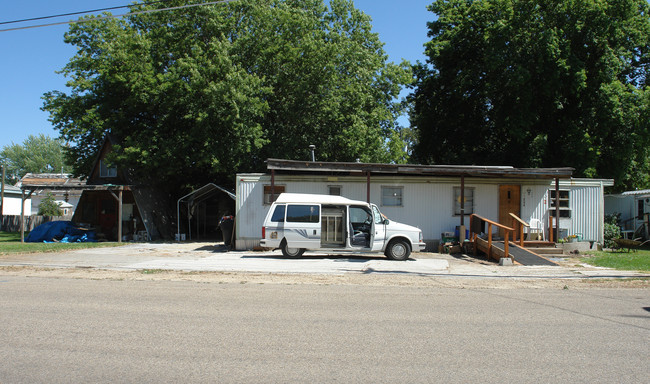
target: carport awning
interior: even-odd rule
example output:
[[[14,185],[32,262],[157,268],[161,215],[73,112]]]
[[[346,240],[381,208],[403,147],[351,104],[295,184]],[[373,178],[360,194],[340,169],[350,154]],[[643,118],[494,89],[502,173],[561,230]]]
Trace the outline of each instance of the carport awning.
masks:
[[[204,200],[206,198],[210,195],[217,190],[222,192],[226,194],[234,200],[236,200],[236,196],[231,192],[213,183],[209,183],[198,189],[182,197],[178,201],[179,203],[185,201],[192,203]]]
[[[219,192],[223,192],[235,201],[236,201],[236,195],[233,193],[213,183],[208,183],[202,187],[180,198],[177,202],[177,237],[181,236],[180,235],[180,206],[183,202],[187,204],[188,208],[188,222],[190,219],[189,214],[190,207],[203,201],[207,199],[215,193]]]

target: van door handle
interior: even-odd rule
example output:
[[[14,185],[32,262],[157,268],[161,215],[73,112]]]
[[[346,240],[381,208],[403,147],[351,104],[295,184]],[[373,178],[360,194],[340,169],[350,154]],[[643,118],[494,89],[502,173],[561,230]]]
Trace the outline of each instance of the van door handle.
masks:
[[[317,235],[317,230],[313,230],[313,234],[316,235]]]

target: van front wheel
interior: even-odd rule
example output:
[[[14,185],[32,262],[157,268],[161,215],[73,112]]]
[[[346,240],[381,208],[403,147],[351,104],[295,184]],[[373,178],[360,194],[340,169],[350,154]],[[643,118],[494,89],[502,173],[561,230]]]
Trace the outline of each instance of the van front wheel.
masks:
[[[404,240],[397,239],[390,242],[387,247],[385,251],[385,255],[390,259],[395,260],[406,260],[409,258],[411,251],[409,244]]]
[[[301,256],[305,252],[305,248],[294,248],[288,247],[286,240],[284,240],[281,245],[281,250],[284,257],[293,258],[297,258]]]

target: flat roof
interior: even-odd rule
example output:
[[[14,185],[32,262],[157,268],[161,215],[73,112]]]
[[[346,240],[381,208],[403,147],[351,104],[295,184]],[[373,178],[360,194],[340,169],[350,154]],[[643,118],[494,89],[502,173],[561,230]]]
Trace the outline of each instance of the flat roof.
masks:
[[[377,163],[301,161],[268,158],[266,162],[268,170],[284,172],[307,173],[365,174],[369,172],[373,174],[416,176],[458,176],[481,177],[528,178],[546,179],[563,178],[571,178],[574,168],[569,167],[555,168],[517,168],[510,166],[485,166],[463,165],[429,165],[407,164],[381,164]]]

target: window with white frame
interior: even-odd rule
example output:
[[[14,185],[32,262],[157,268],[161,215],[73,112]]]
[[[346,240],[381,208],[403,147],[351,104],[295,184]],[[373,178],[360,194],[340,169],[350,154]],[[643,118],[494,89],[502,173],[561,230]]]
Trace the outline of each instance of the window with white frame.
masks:
[[[474,188],[469,188],[465,187],[464,190],[464,215],[469,215],[474,213]],[[454,200],[453,204],[454,208],[454,216],[460,216],[461,212],[461,187],[453,187]]]
[[[403,206],[403,187],[385,186],[381,186],[381,206]]]
[[[100,177],[104,177],[109,178],[117,177],[117,167],[113,165],[109,165],[104,159],[100,159]]]

